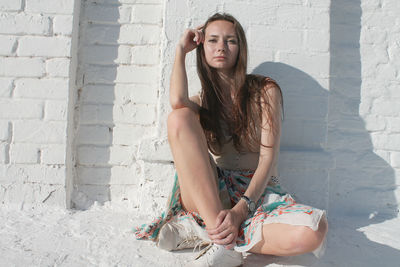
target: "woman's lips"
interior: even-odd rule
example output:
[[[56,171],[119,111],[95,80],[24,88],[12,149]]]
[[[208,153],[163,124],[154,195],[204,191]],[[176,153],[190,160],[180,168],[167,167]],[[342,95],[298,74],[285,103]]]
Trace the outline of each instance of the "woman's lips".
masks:
[[[227,58],[223,56],[218,56],[216,57],[215,58],[215,59],[220,60],[224,60]]]

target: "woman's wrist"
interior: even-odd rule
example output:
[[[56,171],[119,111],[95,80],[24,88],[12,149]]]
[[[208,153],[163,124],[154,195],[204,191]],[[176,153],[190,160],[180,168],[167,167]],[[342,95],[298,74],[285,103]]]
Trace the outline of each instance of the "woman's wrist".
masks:
[[[177,56],[180,56],[185,57],[186,55],[186,53],[184,47],[179,43],[178,43],[175,50]]]
[[[238,216],[240,216],[241,221],[243,221],[247,218],[248,212],[248,208],[246,202],[242,199],[239,200],[239,201],[233,208],[236,214],[238,214]]]

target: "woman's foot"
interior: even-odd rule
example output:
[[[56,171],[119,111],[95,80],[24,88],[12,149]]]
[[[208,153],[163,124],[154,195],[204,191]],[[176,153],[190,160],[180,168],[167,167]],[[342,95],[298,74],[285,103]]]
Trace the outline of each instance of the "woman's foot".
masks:
[[[209,244],[200,238],[198,234],[192,229],[191,229],[190,225],[186,225],[179,223],[173,222],[169,222],[164,224],[160,230],[158,238],[157,246],[162,249],[169,251],[185,249],[190,248],[200,247],[201,246]]]

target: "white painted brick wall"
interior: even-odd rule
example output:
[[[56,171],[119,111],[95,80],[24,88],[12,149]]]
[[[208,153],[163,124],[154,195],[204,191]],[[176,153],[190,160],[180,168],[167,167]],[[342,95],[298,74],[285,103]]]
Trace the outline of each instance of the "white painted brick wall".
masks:
[[[225,1],[101,0],[82,0],[79,50],[73,49],[74,22],[78,16],[73,10],[75,1],[3,0],[0,4],[0,159],[1,202],[40,202],[51,196],[46,203],[61,205],[69,198],[64,184],[74,182],[73,202],[76,208],[87,208],[95,201],[112,201],[139,208],[139,215],[162,211],[169,191],[174,172],[166,134],[166,119],[170,109],[168,101],[169,79],[176,42],[185,28],[197,26],[216,11],[233,13],[243,25],[249,42],[249,71],[270,75],[280,83],[284,94],[286,115],[283,127],[280,167],[283,183],[302,201],[326,209],[334,216],[356,212],[361,216],[377,211],[393,217],[398,216],[400,159],[399,79],[400,71],[400,29],[397,17],[400,7],[397,0],[371,1],[328,1],[307,0],[263,1]],[[197,93],[200,87],[195,68],[195,58],[193,52],[187,59],[191,95]],[[66,164],[75,152],[76,162],[75,176],[66,173]],[[80,58],[78,72],[74,72],[73,56]],[[76,127],[67,132],[67,124]],[[76,82],[78,89],[70,87]],[[79,96],[76,104],[73,95]],[[14,184],[15,180],[27,182]]]
[[[79,1],[64,0],[60,1],[25,0],[5,0],[0,3],[0,160],[0,182],[1,180],[0,202],[5,203],[23,205],[39,205],[43,203],[60,206],[69,206],[67,202],[68,189],[66,170],[71,164],[67,168],[67,157],[66,159],[68,113],[72,113],[68,108],[68,103],[75,100],[70,97],[75,80],[71,66],[71,61],[74,56],[72,52],[73,10],[75,3],[77,3],[75,12],[79,11]]]

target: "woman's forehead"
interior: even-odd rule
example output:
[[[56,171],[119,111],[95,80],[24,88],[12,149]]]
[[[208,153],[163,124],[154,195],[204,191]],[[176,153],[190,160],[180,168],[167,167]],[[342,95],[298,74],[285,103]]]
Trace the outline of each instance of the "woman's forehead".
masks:
[[[231,37],[236,37],[236,33],[235,28],[233,23],[228,21],[222,20],[218,20],[212,22],[208,24],[205,30],[205,35],[208,36],[219,36],[221,35]]]

